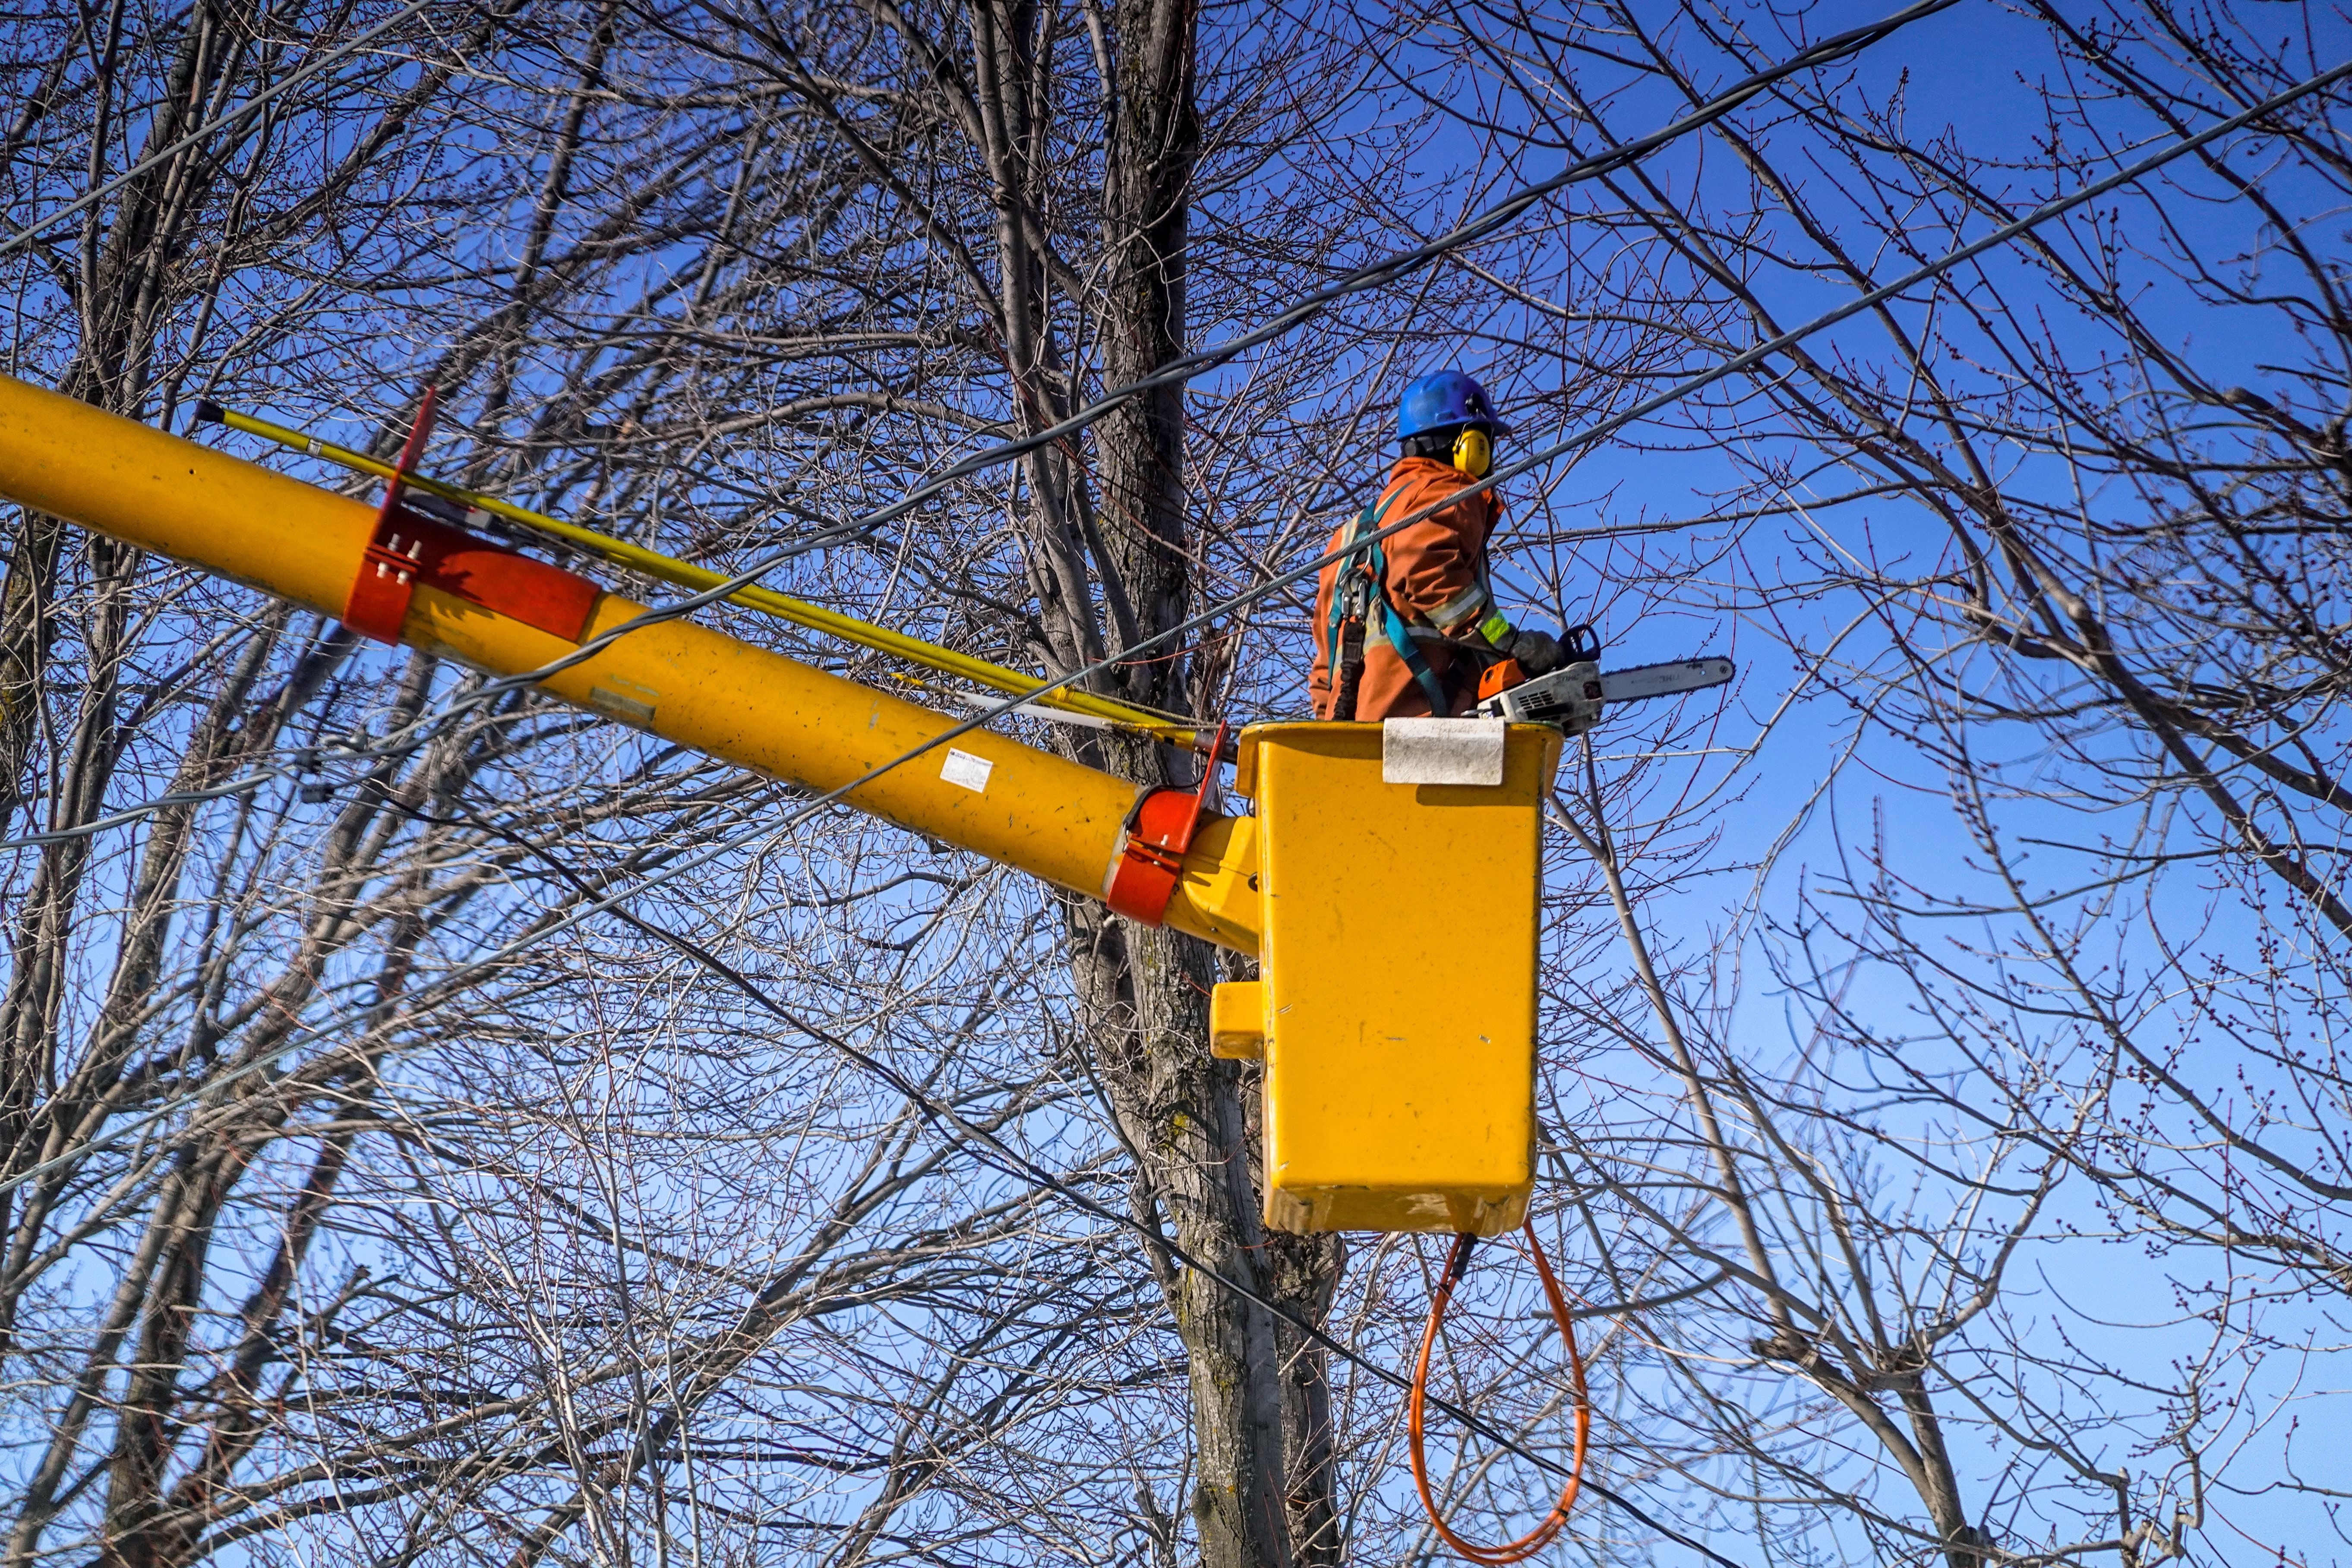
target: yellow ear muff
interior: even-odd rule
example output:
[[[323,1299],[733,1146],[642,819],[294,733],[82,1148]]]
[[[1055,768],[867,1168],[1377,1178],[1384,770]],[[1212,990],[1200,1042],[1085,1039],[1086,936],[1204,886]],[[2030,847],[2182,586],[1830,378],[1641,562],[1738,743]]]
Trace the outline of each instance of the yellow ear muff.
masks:
[[[1464,428],[1457,437],[1452,450],[1452,467],[1473,479],[1483,479],[1491,468],[1492,446],[1490,437],[1486,431],[1474,427]]]

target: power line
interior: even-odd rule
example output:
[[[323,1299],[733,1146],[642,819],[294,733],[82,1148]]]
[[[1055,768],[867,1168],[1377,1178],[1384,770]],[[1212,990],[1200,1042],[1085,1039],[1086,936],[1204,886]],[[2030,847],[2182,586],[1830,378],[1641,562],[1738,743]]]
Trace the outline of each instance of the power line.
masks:
[[[1655,131],[1579,159],[1550,178],[1520,188],[1486,210],[1436,237],[1349,272],[1248,332],[1172,360],[1153,373],[1112,390],[1057,425],[974,455],[966,462],[989,467],[1076,434],[1139,393],[1189,381],[1284,334],[1346,298],[1393,284],[1423,266],[1493,234],[1549,195],[1618,170],[1695,130],[1705,128],[1791,74],[1851,55],[1955,4],[1958,0],[1916,0],[1914,4],[1874,22],[1833,36],[1749,77],[1689,110]],[[971,470],[958,463],[925,486],[865,520],[875,524],[889,521]]]
[[[1810,336],[1892,298],[2110,191],[2146,176],[2168,163],[2352,74],[2352,61],[2347,61],[2108,174],[2063,197],[2055,199],[1928,263],[1749,349],[1698,374],[1508,466],[1486,479],[1370,535],[1356,545],[1334,551],[1224,600],[1196,616],[1111,657],[1006,700],[812,801],[779,830],[787,832],[871,780],[1062,686],[1108,669],[1136,654],[1160,647],[1223,615],[1245,606],[1319,571],[1324,566],[1452,505],[1466,495],[1479,493],[1612,433],[1633,422],[1746,369]],[[165,1101],[150,1113],[68,1154],[43,1163],[0,1184],[2,1194],[123,1140],[203,1096],[210,1095],[267,1067],[294,1047],[320,1037],[343,1022],[380,1010],[383,1004],[373,1004],[297,1033],[270,1054],[208,1082],[204,1088]],[[736,837],[568,914],[553,925],[511,942],[492,954],[469,963],[436,982],[430,990],[444,994],[546,936],[604,910],[615,910],[630,899],[775,829],[764,826]],[[933,1112],[948,1117],[971,1136],[982,1140],[1032,1173],[1030,1176],[1091,1211],[1122,1225],[1130,1223],[1063,1185],[981,1130],[968,1128],[879,1062],[796,1018],[793,1021],[812,1036],[857,1058]],[[1397,1375],[1361,1361],[1353,1352],[1235,1282],[1203,1268],[1205,1274],[1280,1316],[1345,1358],[1393,1383],[1402,1383]],[[717,599],[758,577],[782,557],[772,557],[736,579],[675,606],[649,611],[607,637],[685,612],[699,603]],[[1557,1470],[1557,1464],[1527,1452],[1506,1436],[1493,1432],[1469,1413],[1446,1406],[1446,1412],[1488,1438],[1545,1468]],[[712,955],[707,961],[755,996],[763,1005],[792,1016]],[[1623,1500],[1596,1489],[1597,1492],[1664,1533],[1674,1534]],[[624,919],[683,945],[688,941],[622,910]],[[1740,1568],[1697,1543],[1675,1536],[1726,1568]],[[530,682],[532,675],[504,678],[507,688]],[[1169,1249],[1171,1256],[1184,1256],[1163,1238],[1153,1237],[1154,1243]],[[568,658],[548,668],[551,671],[571,661]],[[427,998],[423,1006],[434,1005],[438,998]]]
[[[1114,389],[1056,426],[975,452],[887,505],[771,554],[726,584],[653,609],[618,630],[634,629],[690,612],[751,585],[783,561],[817,545],[865,532],[906,514],[957,482],[1080,431],[1142,392],[1190,380],[1277,338],[1343,299],[1393,283],[1431,261],[1494,233],[1550,194],[1621,168],[1693,131],[1703,129],[1791,74],[1856,52],[1958,0],[1916,0],[1914,4],[1873,23],[1831,37],[1748,77],[1648,134],[1601,150],[1570,164],[1559,174],[1523,188],[1436,238],[1353,270],[1243,335],[1178,358],[1150,374]],[[122,826],[153,811],[240,794],[287,775],[287,765],[201,790],[177,792],[121,809],[93,823],[0,842],[0,851],[58,842]],[[107,194],[147,166],[236,118],[236,110],[134,167],[114,181],[1,245],[0,257],[39,229]],[[536,683],[604,645],[604,639],[529,676],[511,677],[471,696],[460,707],[421,717],[411,725],[440,723],[520,683]],[[982,723],[1118,661],[1110,659],[982,715]],[[428,1],[421,0],[354,39],[339,52],[346,54]],[[383,752],[354,751],[331,760],[371,760]],[[289,88],[305,73],[298,73],[250,104]],[[1396,525],[1401,528],[1428,514],[1423,511]],[[337,56],[304,68],[313,73]]]
[[[2058,198],[1896,279],[1748,350],[1696,376],[1497,471],[1483,481],[1375,532],[1360,543],[1374,542],[1454,503],[1465,495],[1482,492],[1574,450],[1591,444],[1635,421],[1747,369],[1811,336],[2003,244],[2098,196],[2140,178],[2177,158],[2351,74],[2352,62],[2347,62],[2102,178],[2063,198]],[[730,982],[767,1010],[855,1061],[916,1103],[935,1124],[951,1123],[959,1142],[984,1143],[1003,1163],[997,1168],[1051,1191],[1101,1219],[1141,1234],[1152,1244],[1230,1291],[1253,1302],[1352,1364],[1396,1386],[1404,1386],[1403,1378],[1359,1356],[1354,1351],[1245,1286],[1202,1266],[1176,1244],[1079,1193],[984,1130],[974,1128],[878,1059],[797,1016],[742,974],[685,937],[655,925],[620,907],[627,900],[770,829],[765,827],[737,837],[622,891],[594,901],[563,919],[554,929],[560,930],[608,908],[639,930],[671,943]],[[785,832],[874,778],[1043,695],[1110,668],[1136,655],[1167,644],[1223,615],[1254,603],[1315,573],[1353,551],[1346,549],[1327,552],[1314,561],[1228,598],[1182,623],[1107,658],[1000,703],[812,802],[785,825]],[[795,551],[772,555],[738,578],[684,601],[646,613],[541,670],[494,682],[446,710],[436,723],[472,709],[499,691],[531,684],[595,651],[616,637],[654,621],[672,618],[723,596],[756,579]],[[186,1096],[165,1103],[146,1118],[120,1129],[68,1156],[43,1163],[0,1184],[0,1192],[12,1190],[73,1159],[81,1158],[151,1124],[195,1097]],[[1540,1468],[1559,1472],[1558,1463],[1533,1453],[1463,1409],[1443,1403],[1440,1407],[1472,1430]],[[1088,423],[1115,404],[1107,398],[1064,425],[981,456],[1002,461]],[[1656,1521],[1627,1500],[1597,1484],[1592,1489],[1649,1527],[1727,1568],[1739,1565]],[[208,1084],[201,1093],[210,1094],[268,1065],[293,1046],[318,1037],[335,1022],[303,1031],[271,1054]],[[893,507],[842,526],[842,531],[874,526],[905,511],[959,476],[951,469],[930,486],[910,493]],[[1119,400],[1153,386],[1188,378],[1221,360],[1204,353],[1197,363],[1181,372],[1171,369],[1116,394]],[[435,989],[445,991],[457,979],[476,974],[520,948],[518,942],[436,984]],[[1341,295],[1328,290],[1310,309],[1306,301],[1278,320],[1294,324]],[[1903,15],[1906,20],[1943,8],[1953,0],[1927,0]],[[1477,237],[1456,230],[1457,238],[1421,258],[1424,260]],[[1251,339],[1234,340],[1224,359],[1250,345]],[[566,868],[568,879],[584,893],[594,889]],[[345,53],[392,23],[388,21],[343,48]],[[1262,342],[1287,327],[1268,326],[1254,341]],[[120,180],[84,199],[92,201],[121,184]],[[26,237],[22,235],[0,248],[3,255]],[[219,792],[201,792],[189,798],[211,798]],[[1871,37],[1882,37],[1888,27],[1884,24]],[[271,93],[291,86],[296,79],[290,79]],[[358,1012],[376,1012],[381,1003]],[[43,224],[67,215],[60,211]],[[544,931],[530,940],[544,940]],[[421,9],[422,0],[407,8]],[[1564,175],[1551,186],[1568,182]]]
[[[1037,698],[1164,646],[1236,610],[1249,605],[1454,505],[1613,434],[1633,423],[1753,366],[1816,333],[1876,306],[2117,187],[2135,181],[2223,135],[2352,74],[2351,59],[2030,212],[1944,255],[1613,415],[1540,449],[1355,541],[1232,595],[1179,624],[1111,656],[998,703],[844,787],[845,792]]]
[[[734,837],[453,971],[426,988],[425,1005],[533,943],[771,833],[790,831],[856,789],[1060,687],[1107,670],[1137,653],[1151,650],[1315,574],[1326,566],[1457,502],[1594,441],[1907,289],[2242,126],[2352,74],[2348,60],[1995,229],[1990,233],[1630,407],[1369,535],[1234,595],[1128,649],[996,703],[814,799],[780,826],[762,826]],[[198,1098],[268,1065],[258,1060],[177,1099],[101,1139],[0,1182],[0,1194],[129,1135]],[[675,615],[735,590],[768,569],[780,555],[680,605],[649,611],[607,637]],[[370,1004],[301,1031],[276,1048],[278,1055],[378,1009]],[[506,689],[530,682],[533,673],[503,678]],[[563,668],[569,658],[544,669]]]
[[[841,789],[841,794],[1037,699],[1130,660],[1311,575],[1449,507],[1589,445],[2006,242],[2352,73],[2349,60],[2018,218],[1900,277],[1505,467],[1357,541],[1234,595],[1181,623],[1089,665],[998,703]],[[942,489],[975,461],[998,462],[1079,428],[1139,392],[1191,376],[1304,320],[1340,293],[1359,291],[1351,284],[1333,285],[1253,333],[1171,363],[1171,367],[1120,388],[1055,427],[976,453],[894,502],[838,527],[849,531],[890,521]],[[1534,195],[1621,164],[1635,147],[1644,151],[1719,116],[1796,68],[1816,51],[1752,79],[1652,135],[1583,161],[1561,175],[1527,190],[1439,239],[1390,260],[1397,265],[1383,277],[1402,276],[1408,258],[1428,259],[1479,236],[1490,215],[1524,210]],[[1911,7],[1814,47],[1847,54],[1957,0],[1921,0]],[[633,626],[685,611],[751,582],[784,557],[782,552],[719,588],[637,618]],[[1376,269],[1366,268],[1350,278],[1370,278]],[[568,658],[546,668],[551,671],[569,666]]]
[[[1618,170],[1696,130],[1704,129],[1790,75],[1849,56],[1958,2],[1955,0],[1918,0],[1874,22],[1832,36],[1745,79],[1650,132],[1579,159],[1552,177],[1520,188],[1476,216],[1429,241],[1353,269],[1245,333],[1178,357],[1152,373],[1109,391],[1054,426],[974,452],[892,502],[863,515],[851,525],[873,529],[905,515],[960,480],[1075,436],[1141,393],[1188,382],[1290,331],[1343,299],[1396,283],[1414,270],[1492,234],[1549,195]]]
[[[1358,545],[1333,551],[1224,601],[1122,652],[997,704],[811,802],[781,829],[787,832],[864,784],[1047,692],[1109,668],[1301,580],[1329,563],[1457,502],[1594,441],[1994,247],[2352,73],[2349,60],[2016,219],[1921,267],[1498,471],[1488,478],[1370,535]],[[793,1026],[856,1061],[916,1103],[934,1123],[950,1122],[965,1138],[983,1142],[1011,1165],[997,1168],[1046,1188],[1100,1218],[1131,1230],[1228,1290],[1255,1303],[1349,1363],[1398,1387],[1406,1380],[1371,1363],[1249,1288],[1208,1268],[1177,1245],[1080,1194],[983,1131],[970,1126],[879,1060],[801,1018],[706,949],[621,907],[627,900],[771,830],[762,826],[573,911],[547,931],[535,931],[441,978],[431,989],[444,993],[533,942],[608,909],[635,928],[677,947]],[[332,1019],[296,1034],[277,1049],[73,1152],[38,1164],[0,1184],[4,1194],[123,1140],[187,1104],[257,1072],[296,1046],[321,1037],[343,1020]],[[1539,1468],[1559,1473],[1560,1467],[1490,1427],[1470,1412],[1442,1402],[1440,1407],[1468,1428]],[[1741,1566],[1662,1524],[1610,1489],[1593,1484],[1594,1493],[1723,1568]],[[639,617],[601,639],[723,596],[765,573],[772,560],[693,599]],[[378,1010],[379,1004],[350,1011],[354,1019]],[[566,877],[585,893],[593,889],[576,875]],[[510,688],[532,678],[516,675],[500,683]]]
[[[413,0],[397,11],[231,110],[135,163],[110,181],[20,229],[0,244],[0,258],[14,253],[59,221],[106,198],[142,173],[219,131],[243,121],[277,97],[353,53],[401,22],[432,4],[434,0]]]
[[[875,1056],[798,1015],[739,970],[694,940],[623,909],[614,910],[624,921],[646,935],[665,942],[729,984],[776,1018],[853,1062],[914,1104],[926,1119],[961,1145],[985,1144],[988,1152],[972,1152],[978,1161],[1013,1179],[1054,1193],[1099,1220],[1132,1233],[1226,1292],[1255,1305],[1343,1360],[1399,1389],[1411,1390],[1411,1381],[1367,1358],[1253,1288],[1211,1268],[1182,1247],[1130,1215],[1121,1215],[1079,1191],[987,1130],[966,1122],[953,1109]],[[593,894],[593,887],[577,869],[547,847],[468,813],[466,820],[435,817],[402,805],[404,815],[441,826],[467,826],[496,835],[536,856],[582,892]],[[1503,1449],[1558,1476],[1568,1472],[1559,1462],[1534,1452],[1470,1411],[1441,1397],[1426,1396],[1423,1400]],[[1613,1489],[1588,1477],[1582,1487],[1671,1540],[1693,1550],[1721,1568],[1744,1567],[1664,1524]]]

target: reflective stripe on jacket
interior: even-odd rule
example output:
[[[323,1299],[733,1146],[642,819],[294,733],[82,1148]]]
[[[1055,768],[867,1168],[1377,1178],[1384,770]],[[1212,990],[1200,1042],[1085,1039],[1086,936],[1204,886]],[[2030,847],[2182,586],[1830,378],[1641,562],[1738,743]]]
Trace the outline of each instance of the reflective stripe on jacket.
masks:
[[[1475,694],[1475,669],[1452,679],[1458,656],[1445,637],[1473,637],[1490,607],[1484,570],[1486,543],[1500,522],[1501,505],[1490,489],[1426,517],[1383,541],[1388,599],[1411,626],[1424,634],[1415,639],[1425,660],[1449,692],[1453,715],[1467,711]],[[1365,638],[1365,664],[1355,716],[1360,721],[1431,714],[1432,708],[1409,667],[1373,627]],[[1374,509],[1392,521],[1474,484],[1468,477],[1435,458],[1406,458],[1398,460]],[[1320,573],[1313,625],[1317,635],[1308,686],[1317,719],[1331,717],[1333,685],[1323,629],[1328,625],[1339,563],[1332,563]],[[1352,515],[1333,533],[1326,552],[1345,544],[1356,519]],[[1363,556],[1345,563],[1348,570],[1365,571]]]

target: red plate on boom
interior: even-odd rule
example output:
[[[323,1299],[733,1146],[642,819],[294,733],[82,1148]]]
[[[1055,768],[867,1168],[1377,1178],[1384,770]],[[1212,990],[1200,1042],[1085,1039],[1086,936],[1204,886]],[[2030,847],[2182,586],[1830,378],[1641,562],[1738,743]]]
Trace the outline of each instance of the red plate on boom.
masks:
[[[400,505],[405,479],[413,472],[434,422],[437,389],[428,387],[387,489],[344,611],[344,623],[375,640],[397,644],[416,586],[420,584],[568,641],[579,642],[602,590],[591,581],[420,515]]]
[[[1127,838],[1105,898],[1112,909],[1148,926],[1158,927],[1181,879],[1183,860],[1191,847],[1223,750],[1229,724],[1221,721],[1197,793],[1173,787],[1156,788],[1140,796],[1127,823]]]

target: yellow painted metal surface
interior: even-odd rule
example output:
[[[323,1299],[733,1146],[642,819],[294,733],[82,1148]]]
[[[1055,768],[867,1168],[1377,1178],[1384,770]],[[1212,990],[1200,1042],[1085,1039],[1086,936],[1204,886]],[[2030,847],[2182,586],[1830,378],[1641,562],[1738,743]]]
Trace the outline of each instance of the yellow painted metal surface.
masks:
[[[372,529],[373,508],[10,378],[0,375],[0,495],[144,549],[230,577],[329,616],[341,616]],[[679,618],[634,630],[584,661],[540,682],[549,694],[666,739],[817,790],[832,790],[949,731],[956,721]],[[850,805],[1092,897],[1104,895],[1138,785],[1002,736],[973,731],[862,785],[845,797]],[[1221,817],[1202,826],[1165,923],[1244,952],[1257,952],[1255,825]],[[496,675],[527,674],[575,651],[574,645],[463,600],[420,585],[404,624],[403,641]],[[592,614],[590,639],[626,623],[646,607],[608,593]]]
[[[1504,1233],[1521,1223],[1531,1186],[1540,804],[1560,752],[1557,731],[1514,725],[1508,735],[1503,784],[1492,787],[1384,784],[1379,724],[1294,723],[1255,726],[1242,734],[1242,769],[1257,805],[1263,915],[1265,1219],[1276,1229]]]
[[[1265,989],[1262,981],[1222,982],[1212,988],[1210,1009],[1210,1042],[1213,1056],[1230,1059],[1263,1059],[1265,1037]]]
[[[1166,911],[1162,923],[1254,956],[1259,952],[1262,900],[1258,889],[1259,825],[1253,817],[1205,817],[1184,860],[1181,879]]]
[[[1220,1055],[1265,1057],[1267,1219],[1280,1228],[1497,1232],[1518,1224],[1530,1189],[1539,803],[1559,752],[1555,731],[1514,728],[1499,787],[1384,784],[1379,725],[1280,724],[1244,731],[1240,786],[1257,800],[1255,818],[1211,817],[1199,830],[1166,923],[1262,959],[1263,980],[1217,987],[1211,1025]],[[331,616],[341,616],[370,534],[373,508],[0,375],[0,495]],[[832,790],[946,733],[953,720],[679,618],[639,628],[540,683],[552,696],[672,741],[818,790]],[[857,807],[1093,897],[1106,890],[1138,786],[1002,736],[973,731],[862,784],[845,798]],[[576,646],[464,600],[420,586],[402,628],[405,643],[498,675],[536,672]],[[646,607],[608,593],[591,616],[591,640],[635,619]]]

